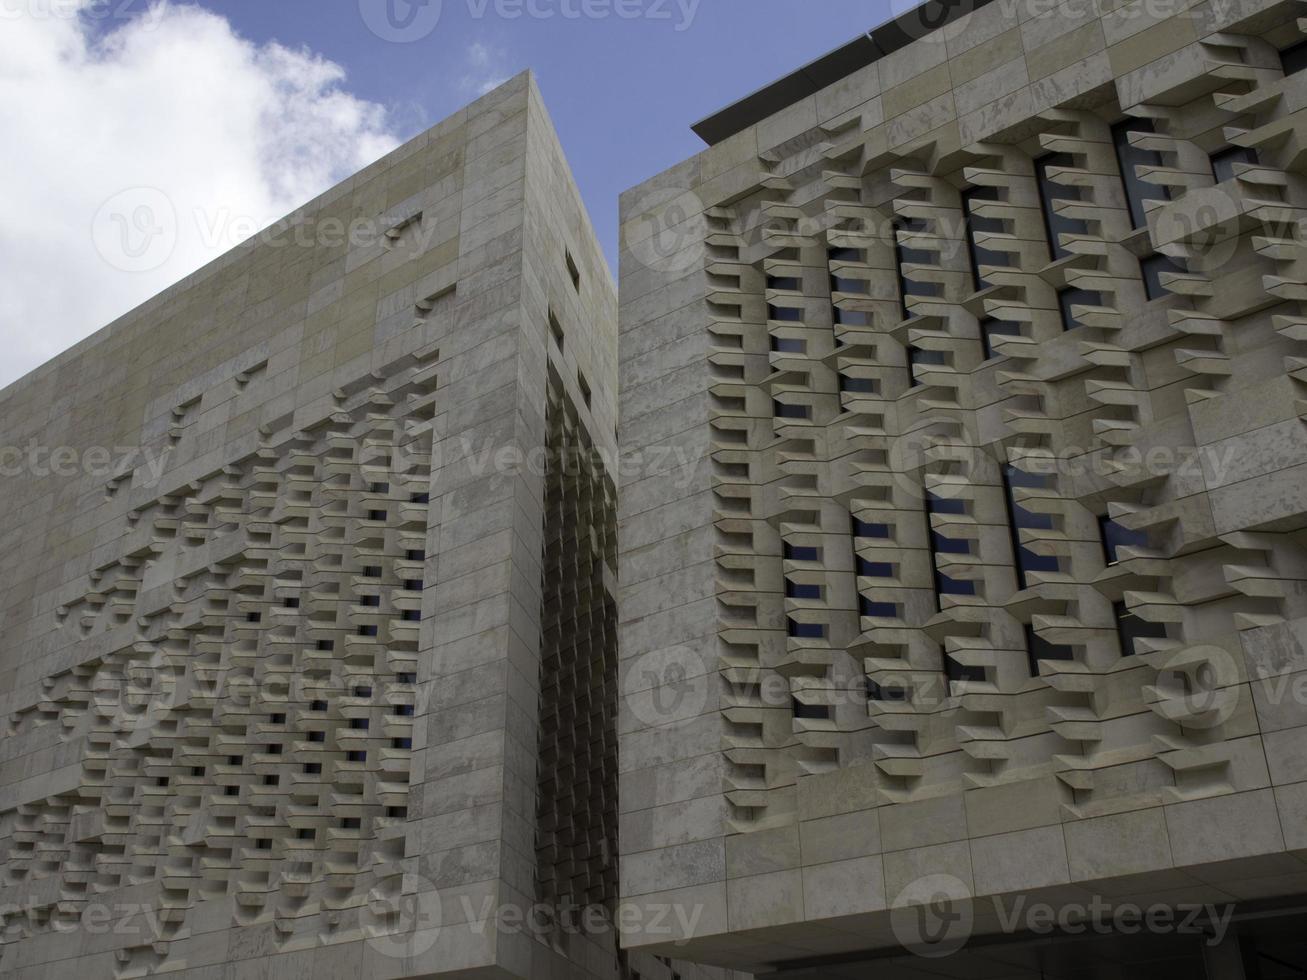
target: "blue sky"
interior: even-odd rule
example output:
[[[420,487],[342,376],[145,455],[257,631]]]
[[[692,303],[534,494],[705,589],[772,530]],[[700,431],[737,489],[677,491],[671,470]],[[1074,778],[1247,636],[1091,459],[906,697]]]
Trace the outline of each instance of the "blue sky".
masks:
[[[190,0],[2,0],[0,19],[0,128],[10,152],[0,154],[0,184],[7,192],[0,224],[0,265],[7,273],[0,295],[0,387],[7,384],[194,271],[508,77],[533,67],[601,240],[616,273],[619,194],[703,148],[689,125],[868,30],[910,0]]]
[[[535,72],[592,217],[616,274],[617,195],[703,148],[689,128],[692,123],[882,22],[890,14],[887,0],[636,0],[618,17],[615,4],[595,0],[536,0],[534,18],[523,0],[443,0],[434,30],[410,44],[383,40],[367,29],[357,0],[210,0],[203,5],[227,17],[237,30],[256,42],[275,40],[292,47],[305,45],[346,68],[346,87],[359,97],[391,107],[395,123],[408,136],[450,114],[475,95],[476,86],[530,67]],[[406,0],[394,0],[396,15],[408,16]],[[414,16],[415,34],[427,27]]]

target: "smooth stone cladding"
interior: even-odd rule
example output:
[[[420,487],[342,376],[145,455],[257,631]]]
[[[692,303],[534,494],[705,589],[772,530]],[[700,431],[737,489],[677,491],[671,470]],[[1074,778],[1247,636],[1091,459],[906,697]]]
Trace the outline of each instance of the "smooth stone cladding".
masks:
[[[0,975],[17,980],[167,976],[224,980],[433,977],[570,977],[725,978],[729,974],[619,953],[612,928],[578,932],[573,904],[611,916],[616,893],[615,290],[533,79],[522,74],[0,393],[0,446],[45,451],[1,476],[0,696],[6,728],[0,744]]]
[[[797,977],[1202,976],[1202,960],[1189,972],[1090,972],[1089,958],[1057,970],[1030,954],[972,962],[913,958],[912,910],[943,897],[968,916],[972,934],[1004,932],[991,900],[1253,902],[1307,894],[1307,225],[1307,86],[1300,5],[1279,2],[988,3],[741,130],[623,195],[619,346],[623,467],[619,492],[621,898],[632,903],[674,902],[707,908],[675,955],[750,971]],[[1206,952],[1208,977],[1243,977],[1238,959]],[[634,934],[629,947],[669,952],[666,937]],[[869,950],[886,958],[841,967]]]

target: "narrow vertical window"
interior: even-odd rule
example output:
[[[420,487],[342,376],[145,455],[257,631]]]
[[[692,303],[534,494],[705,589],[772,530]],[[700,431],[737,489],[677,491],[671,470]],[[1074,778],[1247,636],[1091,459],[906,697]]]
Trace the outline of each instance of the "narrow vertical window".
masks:
[[[1084,220],[1065,216],[1056,212],[1054,203],[1058,200],[1081,200],[1080,188],[1060,183],[1050,176],[1050,169],[1062,167],[1071,168],[1075,166],[1074,158],[1070,154],[1058,152],[1045,155],[1035,161],[1036,177],[1044,215],[1046,233],[1052,258],[1057,261],[1071,253],[1061,242],[1061,235],[1082,236],[1088,233],[1088,225]]]
[[[1130,133],[1150,133],[1154,131],[1151,122],[1145,119],[1128,119],[1112,127],[1112,136],[1127,198],[1132,226],[1138,228],[1146,223],[1145,202],[1151,200],[1167,200],[1171,197],[1166,187],[1146,181],[1138,176],[1136,168],[1140,166],[1160,166],[1163,160],[1157,151],[1142,149],[1131,144],[1129,139]]]
[[[1008,253],[991,250],[977,243],[978,234],[1003,233],[1005,229],[1003,220],[978,214],[979,206],[982,202],[1000,200],[997,187],[974,187],[963,192],[962,197],[963,208],[966,215],[966,227],[968,247],[971,262],[973,285],[977,292],[991,285],[981,274],[981,265],[1006,267],[1011,264]]]
[[[1003,480],[1015,566],[1019,589],[1028,588],[1028,574],[1038,572],[1058,572],[1060,568],[1056,557],[1037,554],[1020,543],[1020,529],[1050,530],[1054,527],[1052,515],[1035,513],[1021,506],[1016,500],[1014,491],[1016,487],[1031,488],[1047,488],[1051,482],[1050,478],[1041,474],[1031,474],[1009,464],[1003,467]]]

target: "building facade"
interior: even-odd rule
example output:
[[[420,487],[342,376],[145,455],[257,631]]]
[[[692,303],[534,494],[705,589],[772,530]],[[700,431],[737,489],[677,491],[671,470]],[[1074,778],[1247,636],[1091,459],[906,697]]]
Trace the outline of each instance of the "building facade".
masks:
[[[676,902],[708,910],[675,948],[682,957],[777,977],[1270,978],[1307,976],[1300,897],[1307,893],[1307,310],[1304,8],[1280,1],[995,2],[917,9],[696,126],[709,148],[623,195],[619,358],[624,469],[619,490],[621,714],[621,895],[625,902]],[[664,936],[634,934],[631,949],[671,950]]]
[[[0,393],[4,447],[0,667],[5,736],[0,743],[0,974],[14,978],[179,976],[203,978],[672,977],[668,961],[620,953],[613,925],[616,873],[615,290],[533,80],[523,74]],[[723,970],[678,967],[683,978],[724,978]]]

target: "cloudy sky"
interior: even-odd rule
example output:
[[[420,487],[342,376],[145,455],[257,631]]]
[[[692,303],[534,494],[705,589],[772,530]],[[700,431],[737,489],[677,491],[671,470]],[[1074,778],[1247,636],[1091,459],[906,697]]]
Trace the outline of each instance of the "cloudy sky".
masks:
[[[0,184],[5,204],[0,221],[0,386],[7,384],[518,71],[534,68],[599,232],[615,265],[618,193],[701,148],[689,124],[869,28],[890,14],[890,0],[474,0],[208,0],[203,3],[159,3],[148,0],[0,0]]]

